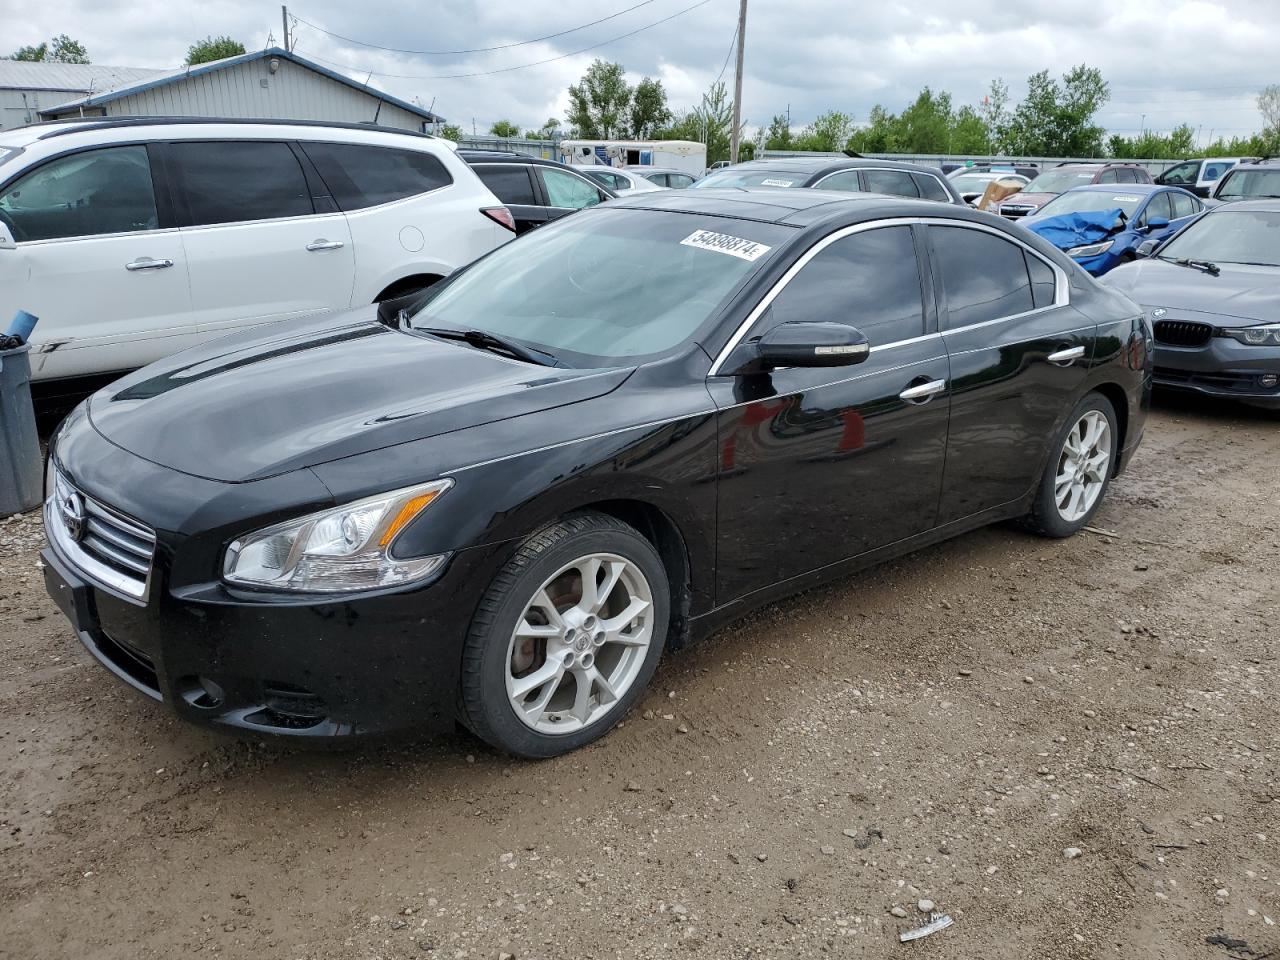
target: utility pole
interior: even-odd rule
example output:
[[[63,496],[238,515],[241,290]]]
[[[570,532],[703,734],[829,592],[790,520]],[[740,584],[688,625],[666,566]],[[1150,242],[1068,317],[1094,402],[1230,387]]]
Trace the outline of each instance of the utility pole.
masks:
[[[737,45],[735,83],[731,137],[730,163],[736,164],[739,159],[741,116],[741,103],[745,38],[745,28],[747,9],[747,0],[740,0],[740,10],[737,31]]]
[[[283,37],[283,47],[286,52],[290,52],[291,48],[290,37],[290,31],[288,19],[287,5],[282,5],[281,9],[282,13]]]

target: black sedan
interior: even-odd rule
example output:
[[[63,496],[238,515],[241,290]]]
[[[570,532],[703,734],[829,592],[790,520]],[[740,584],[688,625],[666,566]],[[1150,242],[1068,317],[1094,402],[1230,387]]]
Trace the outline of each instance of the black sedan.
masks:
[[[941,539],[1011,517],[1050,537],[1070,536],[1088,522],[1142,437],[1149,387],[1149,330],[1133,302],[1101,287],[1039,237],[957,206],[807,191],[665,191],[614,201],[530,233],[434,286],[414,309],[380,319],[373,308],[282,323],[206,345],[139,371],[95,394],[75,411],[51,442],[46,585],[94,657],[119,678],[189,719],[258,734],[329,737],[464,723],[493,745],[527,758],[560,754],[601,736],[636,702],[661,656],[759,605]]]
[[[708,173],[704,178],[691,185],[690,189],[769,188],[811,188],[829,191],[866,192],[910,198],[919,198],[964,206],[966,202],[949,179],[937,168],[901,162],[858,157],[791,157],[744,162]]]
[[[1111,271],[1104,282],[1121,291],[1146,308],[1153,325],[1155,340],[1155,381],[1158,386],[1237,400],[1267,409],[1280,409],[1280,199],[1233,202],[1214,207],[1154,250],[1142,249],[1149,257]]]

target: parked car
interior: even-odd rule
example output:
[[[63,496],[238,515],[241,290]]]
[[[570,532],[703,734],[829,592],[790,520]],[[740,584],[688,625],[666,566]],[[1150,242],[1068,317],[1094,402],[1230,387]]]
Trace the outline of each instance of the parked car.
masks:
[[[1089,522],[1142,436],[1149,385],[1149,328],[1133,302],[1098,285],[1037,236],[960,206],[805,190],[758,192],[665,191],[619,199],[529,233],[431,288],[402,323],[380,323],[370,308],[241,334],[158,363],[100,391],[74,412],[51,442],[45,584],[91,654],[120,679],[191,720],[248,733],[313,738],[465,724],[496,747],[527,758],[561,754],[601,736],[637,701],[662,655],[763,603],[982,525],[1017,517],[1044,536],[1067,537]]]
[[[795,157],[744,162],[727,169],[710,173],[689,189],[721,189],[739,187],[810,188],[848,192],[867,192],[967,205],[952,184],[938,169],[899,162],[858,158]]]
[[[1261,160],[1255,163],[1241,163],[1226,173],[1215,188],[1213,194],[1213,199],[1224,202],[1251,199],[1280,198],[1280,163],[1269,160]]]
[[[971,173],[1012,173],[1029,180],[1039,175],[1041,171],[1040,167],[1034,163],[1024,163],[1016,161],[979,161],[968,164],[953,165],[949,170],[944,167],[948,177],[953,179]]]
[[[1033,214],[1055,197],[1075,187],[1090,184],[1128,184],[1151,183],[1152,179],[1148,171],[1140,165],[1128,163],[1087,163],[1067,162],[1042,173],[1031,181],[1020,193],[1000,204],[999,214],[1008,219],[1018,219]]]
[[[1020,184],[1024,189],[1029,182],[1029,178],[1010,172],[988,171],[967,171],[947,178],[966,203],[974,205],[981,199],[989,184],[996,181]]]
[[[1131,184],[1124,187],[1093,185],[1074,188],[1048,202],[1036,213],[1017,222],[1057,245],[1092,275],[1100,276],[1122,263],[1137,259],[1140,245],[1148,241],[1161,241],[1177,232],[1203,211],[1204,202],[1186,190],[1149,184]]]
[[[1254,162],[1256,158],[1246,158],[1242,157],[1228,158],[1217,157],[1186,160],[1173,165],[1154,178],[1155,183],[1163,185],[1179,186],[1203,198],[1209,197],[1214,187],[1224,174],[1240,163]]]
[[[597,165],[577,165],[574,169],[619,195],[629,191],[641,192],[665,189],[665,185],[660,185],[652,182],[634,171],[623,168],[616,168],[599,164]]]
[[[1112,271],[1103,282],[1141,304],[1153,322],[1155,342],[1155,381],[1158,386],[1243,401],[1254,406],[1280,410],[1280,198],[1222,204],[1211,209],[1172,238],[1154,248],[1150,257]]]
[[[593,206],[617,196],[612,190],[584,175],[582,168],[520,154],[500,151],[458,150],[459,154],[512,213],[518,235],[581,209]]]
[[[513,237],[510,215],[443,139],[357,124],[147,118],[93,119],[30,126],[0,134],[0,318],[23,308],[39,317],[31,359],[38,397],[83,393],[87,378],[122,373],[210,338],[241,329],[326,310],[350,307],[412,294]]]
[[[687,188],[693,185],[699,178],[679,169],[668,167],[635,167],[627,168],[658,186],[679,189]]]

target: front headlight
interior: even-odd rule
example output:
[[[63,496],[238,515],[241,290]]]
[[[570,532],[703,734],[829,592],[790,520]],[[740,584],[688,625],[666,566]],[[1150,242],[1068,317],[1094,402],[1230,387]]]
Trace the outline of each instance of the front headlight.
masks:
[[[1221,328],[1222,333],[1246,345],[1269,346],[1280,346],[1280,324],[1264,324],[1255,326],[1236,328]]]
[[[452,479],[441,480],[376,496],[260,530],[240,538],[228,547],[224,562],[224,579],[235,585],[300,592],[344,592],[404,584],[430,575],[446,560],[444,555],[399,560],[390,555],[397,536],[409,523],[453,485]]]
[[[1065,251],[1067,255],[1076,258],[1081,258],[1097,256],[1109,250],[1114,245],[1114,240],[1108,240],[1103,242],[1071,248]]]

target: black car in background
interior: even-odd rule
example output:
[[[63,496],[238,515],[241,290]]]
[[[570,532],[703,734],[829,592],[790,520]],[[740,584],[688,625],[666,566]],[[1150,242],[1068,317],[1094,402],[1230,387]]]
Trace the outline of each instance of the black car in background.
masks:
[[[571,166],[553,161],[510,152],[461,149],[458,153],[511,212],[515,221],[516,233],[520,234],[570,213],[593,206],[616,196],[614,192],[587,177]]]
[[[1280,410],[1280,199],[1227,202],[1209,210],[1142,259],[1111,271],[1103,282],[1119,290],[1144,307],[1153,324],[1155,340],[1155,381],[1158,386],[1237,400],[1258,407]]]
[[[720,170],[714,170],[689,187],[693,190],[762,187],[785,188],[810,188],[846,192],[864,192],[937,201],[963,206],[967,204],[945,175],[937,168],[894,161],[860,158],[792,157],[743,162]]]
[[[261,736],[332,737],[464,723],[494,746],[528,758],[561,754],[601,736],[637,701],[662,655],[767,602],[968,530],[1013,517],[1047,537],[1067,537],[1087,524],[1142,437],[1150,383],[1148,327],[1132,301],[1099,285],[1038,236],[957,205],[810,191],[684,191],[637,193],[531,232],[439,282],[406,315],[381,323],[374,307],[284,322],[225,338],[143,369],[94,394],[51,439],[44,561],[47,587],[92,655],[119,678],[188,719]]]

